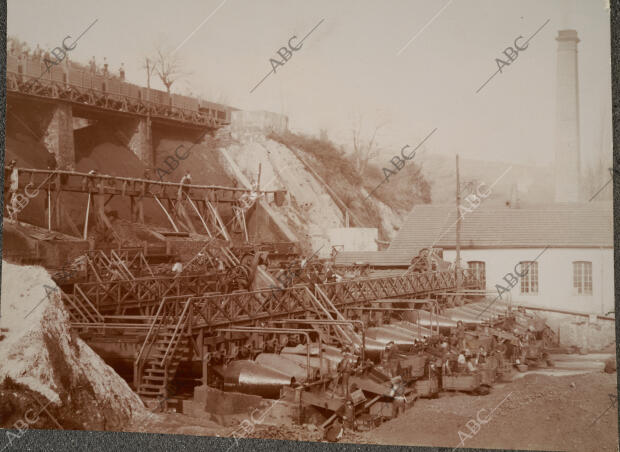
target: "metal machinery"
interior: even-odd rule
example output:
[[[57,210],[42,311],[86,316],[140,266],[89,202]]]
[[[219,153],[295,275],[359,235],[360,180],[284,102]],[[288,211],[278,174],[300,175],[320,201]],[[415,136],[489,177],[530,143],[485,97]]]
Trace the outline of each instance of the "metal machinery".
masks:
[[[439,389],[439,379],[429,350],[457,324],[441,312],[437,295],[456,288],[456,272],[442,272],[408,273],[399,277],[358,279],[316,284],[302,281],[294,286],[249,291],[244,289],[218,294],[218,276],[198,275],[167,277],[157,276],[101,282],[78,282],[64,288],[63,298],[70,309],[74,327],[96,348],[102,343],[132,341],[133,381],[135,389],[144,397],[166,396],[172,382],[193,387],[198,381],[225,390],[232,390],[274,397],[281,393],[300,406],[300,416],[312,407],[339,416],[346,410],[386,417],[386,407],[390,407],[388,417],[420,397],[435,397]],[[443,389],[476,391],[484,381],[481,373],[456,375],[443,379]],[[460,270],[465,288],[477,289],[477,281],[469,270]],[[202,363],[202,376],[191,370],[190,363]],[[497,309],[490,324],[498,320]]]
[[[73,328],[126,378],[143,398],[171,400],[170,387],[176,387],[176,398],[189,397],[198,385],[283,399],[298,407],[298,418],[317,410],[325,416],[324,427],[339,416],[353,426],[357,418],[374,421],[395,415],[419,397],[436,397],[441,389],[485,393],[500,372],[520,359],[537,360],[545,350],[534,347],[536,340],[543,342],[545,331],[538,322],[500,302],[488,306],[481,298],[480,283],[474,271],[448,268],[430,252],[426,257],[427,267],[388,277],[359,277],[337,281],[330,272],[331,265],[313,257],[300,260],[290,244],[233,245],[222,226],[221,218],[209,208],[211,201],[234,203],[244,190],[223,187],[191,186],[187,198],[203,203],[198,213],[214,213],[202,224],[211,237],[180,274],[157,272],[157,262],[170,263],[171,255],[165,250],[122,248],[90,251],[73,263],[79,268],[79,277],[63,279],[61,296],[69,312]],[[20,183],[49,183],[49,192],[72,191],[94,193],[101,197],[130,196],[176,200],[166,189],[176,184],[57,171],[50,180],[48,171],[20,170]],[[451,361],[443,345],[451,343],[454,336],[456,351],[484,347],[487,359],[477,360],[476,370],[457,368],[445,373],[443,363]],[[257,290],[250,290],[251,282],[259,270],[276,284]],[[273,253],[289,264],[277,272],[268,264]],[[456,307],[446,301],[458,291],[469,302]]]
[[[295,406],[298,419],[321,413],[324,426],[340,416],[355,426],[355,419],[371,423],[394,416],[419,397],[436,397],[440,391],[453,390],[484,394],[502,372],[507,373],[522,355],[524,334],[529,331],[528,341],[544,340],[545,329],[536,321],[500,302],[485,306],[475,272],[468,269],[406,272],[399,276],[354,278],[337,281],[328,273],[332,265],[315,258],[300,260],[291,245],[226,245],[227,241],[212,237],[191,261],[185,262],[182,273],[160,272],[157,265],[174,261],[164,248],[115,248],[89,251],[72,263],[78,274],[58,282],[74,329],[124,376],[145,400],[190,398],[196,386],[282,398]],[[446,374],[443,363],[451,360],[442,344],[451,343],[455,330],[457,344],[451,350],[485,348],[485,360],[469,353],[467,359],[477,358],[475,371],[455,367]],[[258,268],[277,283],[259,290],[249,290]],[[455,307],[446,301],[457,292],[457,280],[462,281],[460,292],[468,303]],[[278,270],[269,265],[272,251],[286,257],[288,264]],[[545,355],[532,345],[525,348],[528,364]],[[139,189],[130,184],[116,193],[111,187],[109,194],[126,194]],[[76,184],[56,182],[60,188],[81,190]],[[32,178],[42,176],[31,170]],[[238,193],[231,191],[231,202]]]
[[[259,263],[268,270],[268,252],[253,247],[236,253],[230,249],[199,254],[230,258],[224,271],[216,271],[206,260],[198,265],[207,271],[176,275],[151,275],[148,256],[141,250],[91,251],[87,263],[95,277],[64,283],[62,297],[70,312],[73,327],[98,352],[122,357],[114,364],[145,400],[164,397],[166,401],[189,398],[197,385],[282,399],[294,407],[295,418],[303,422],[318,413],[324,428],[339,417],[356,426],[395,416],[420,397],[437,397],[441,391],[463,391],[485,395],[499,376],[509,371],[521,356],[518,346],[527,331],[543,339],[544,327],[537,333],[540,322],[500,302],[488,306],[481,295],[475,273],[468,269],[404,273],[400,276],[316,282],[301,270],[289,285],[283,284],[254,291],[245,287],[223,288],[227,272],[253,272]],[[454,307],[445,301],[457,290],[457,275],[461,280],[465,305]],[[460,350],[467,350],[467,360],[476,363],[473,372],[455,361]],[[326,264],[308,259],[302,269],[316,271]],[[105,271],[121,274],[118,279],[102,278]],[[526,349],[527,360],[535,360],[533,348]],[[300,266],[297,258],[290,261],[291,269]],[[251,256],[244,265],[238,257]]]

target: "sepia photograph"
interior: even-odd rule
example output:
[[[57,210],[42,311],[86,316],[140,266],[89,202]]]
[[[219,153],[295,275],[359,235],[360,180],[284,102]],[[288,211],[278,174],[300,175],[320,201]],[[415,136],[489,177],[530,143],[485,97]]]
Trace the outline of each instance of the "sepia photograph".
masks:
[[[330,450],[353,450],[361,445],[421,448],[619,452],[613,186],[620,183],[614,164],[614,132],[612,46],[618,0],[179,0],[173,3],[160,0],[7,0],[3,6],[3,175],[0,307],[0,451],[32,450],[36,432],[67,434],[66,448],[90,450],[74,436],[78,432],[124,432],[97,446],[130,450],[134,436],[180,440],[165,449],[208,449],[206,441],[216,436],[221,451],[254,450],[256,440],[271,451],[316,446]]]

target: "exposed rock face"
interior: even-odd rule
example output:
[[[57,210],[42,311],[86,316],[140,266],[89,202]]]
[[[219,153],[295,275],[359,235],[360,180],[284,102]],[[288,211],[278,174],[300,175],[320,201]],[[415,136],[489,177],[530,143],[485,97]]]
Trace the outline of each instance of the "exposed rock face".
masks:
[[[9,427],[22,418],[30,408],[39,414],[38,420],[29,426],[36,428],[59,428],[100,430],[121,429],[134,416],[141,416],[147,413],[142,401],[130,388],[127,383],[70,329],[69,318],[60,298],[60,292],[45,269],[38,267],[13,265],[3,261],[2,274],[1,312],[0,325],[6,330],[4,338],[0,342],[0,426]],[[48,415],[40,409],[47,404]]]

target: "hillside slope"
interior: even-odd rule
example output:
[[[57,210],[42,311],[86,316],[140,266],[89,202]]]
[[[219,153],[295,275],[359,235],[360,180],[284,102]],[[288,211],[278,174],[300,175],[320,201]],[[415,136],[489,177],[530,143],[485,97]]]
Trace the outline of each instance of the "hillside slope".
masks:
[[[232,138],[227,130],[223,129],[215,136],[207,135],[201,138],[195,131],[153,130],[155,165],[151,169],[153,178],[158,167],[170,171],[162,180],[172,182],[180,181],[186,171],[191,171],[193,183],[232,186],[236,184],[249,188],[257,180],[259,163],[261,164],[261,189],[287,189],[289,202],[281,207],[272,202],[268,209],[284,224],[288,226],[305,247],[315,249],[327,243],[327,231],[331,228],[343,227],[345,223],[343,202],[351,213],[351,225],[355,227],[379,227],[379,239],[390,240],[402,221],[402,215],[409,209],[395,209],[381,201],[381,194],[367,198],[374,180],[363,181],[351,170],[349,161],[324,143],[318,153],[315,147],[307,147],[308,139],[291,135],[285,140],[276,140],[259,133]],[[91,124],[74,131],[75,140],[76,170],[86,172],[94,169],[101,174],[135,177],[143,177],[146,167],[127,146],[119,127],[103,122]],[[9,120],[7,124],[7,138],[6,159],[18,159],[18,167],[46,168],[48,154],[41,142],[40,131],[35,127],[36,120],[24,114],[20,121]],[[79,230],[83,229],[83,213],[87,200],[84,194],[67,194],[62,203]],[[21,214],[19,219],[45,227],[43,195],[31,201]],[[167,220],[153,200],[147,200],[145,204],[145,221],[156,228],[169,228]],[[171,170],[165,163],[165,159],[181,145],[189,151],[188,157]],[[106,206],[109,212],[117,212],[119,218],[129,218],[129,204],[120,198],[115,198]],[[225,222],[231,218],[232,212],[224,210]]]

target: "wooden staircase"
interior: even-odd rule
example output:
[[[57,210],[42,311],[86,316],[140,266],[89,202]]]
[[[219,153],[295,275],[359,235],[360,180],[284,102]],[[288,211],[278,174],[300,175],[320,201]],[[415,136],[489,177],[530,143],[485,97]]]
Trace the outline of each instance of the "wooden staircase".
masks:
[[[187,329],[190,309],[191,298],[187,299],[184,304],[164,298],[161,303],[134,364],[134,384],[136,392],[144,399],[160,398],[165,403],[169,395],[168,390],[169,385],[175,377],[177,369],[181,361],[187,357],[190,351],[189,337]]]

